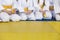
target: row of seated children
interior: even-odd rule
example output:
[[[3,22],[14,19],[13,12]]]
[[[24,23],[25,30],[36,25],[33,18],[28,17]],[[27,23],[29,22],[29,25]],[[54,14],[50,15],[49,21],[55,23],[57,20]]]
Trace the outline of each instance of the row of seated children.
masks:
[[[0,0],[0,21],[7,22],[11,21],[9,20],[14,21],[27,20],[34,20],[32,21],[39,20],[53,20],[54,19],[55,21],[54,17],[55,19],[54,6],[51,0],[17,0],[19,1],[13,0]]]

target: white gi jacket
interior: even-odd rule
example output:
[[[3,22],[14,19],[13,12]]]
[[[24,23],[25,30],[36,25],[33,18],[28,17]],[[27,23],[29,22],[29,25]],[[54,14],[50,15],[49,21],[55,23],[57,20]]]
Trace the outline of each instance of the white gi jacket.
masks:
[[[12,6],[12,10],[13,9],[17,8],[17,4],[16,0],[0,0],[0,11],[6,8],[3,7],[3,5],[6,6]]]
[[[33,2],[34,8],[39,10],[40,9],[42,8],[40,7],[43,3],[43,0],[33,0]],[[38,1],[39,1],[39,2],[38,3]]]
[[[39,0],[39,2],[38,4],[38,0],[33,0],[34,4],[34,7],[40,9],[41,9],[41,5],[43,4],[44,0]],[[49,6],[52,5],[52,3],[51,5],[52,0],[45,0],[45,5],[43,9],[44,10],[49,10]]]
[[[60,13],[60,0],[53,0],[54,4],[54,7],[55,13]]]
[[[8,15],[8,13],[6,12],[2,12],[1,10],[4,10],[11,11],[15,13],[16,12],[12,9],[16,9],[17,7],[17,1],[15,0],[0,0],[0,7],[1,14],[0,12],[0,17],[2,20],[3,21],[9,21],[11,19],[13,21],[19,21],[20,20],[20,16],[19,16],[16,14]],[[12,10],[13,10],[14,11],[12,11]]]
[[[33,5],[33,4],[32,0],[27,0],[27,3],[26,0],[18,0],[18,8],[20,12],[24,12],[24,8],[27,7],[28,7],[28,10],[34,10]]]

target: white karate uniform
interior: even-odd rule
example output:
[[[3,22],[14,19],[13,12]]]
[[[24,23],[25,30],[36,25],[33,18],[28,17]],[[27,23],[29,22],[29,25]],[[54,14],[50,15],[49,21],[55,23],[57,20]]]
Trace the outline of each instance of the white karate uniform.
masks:
[[[60,0],[53,0],[54,4],[54,6],[55,16],[56,20],[60,20],[60,15],[57,13],[60,13]]]
[[[32,14],[26,15],[26,13],[24,12],[24,8],[27,7],[29,11],[30,10],[34,10],[33,4],[32,0],[27,0],[27,3],[26,0],[18,0],[18,9],[20,13],[20,15],[22,19],[20,20],[27,20],[27,19],[31,20],[35,20],[34,12],[30,13]]]
[[[45,19],[51,19],[52,18],[52,14],[50,10],[49,11],[49,6],[53,5],[50,3],[52,0],[45,0],[45,5],[43,9],[44,10],[46,11],[46,15]]]
[[[38,19],[42,20],[43,16],[42,17],[42,12],[40,12],[38,11],[42,8],[39,6],[43,4],[43,0],[39,0],[39,2],[38,4],[38,0],[33,0],[33,4],[35,9],[34,12],[35,10],[35,18]]]
[[[17,4],[16,0],[0,0],[0,16],[1,20],[4,22],[11,20],[14,21],[19,21],[21,19],[20,16],[19,16],[16,14],[9,15],[9,14],[5,12],[1,12],[1,10],[2,10],[6,9],[2,6],[12,6],[12,8],[9,8],[5,10],[9,10],[13,11],[10,9],[16,9],[17,8]]]
[[[43,4],[44,0],[40,0],[38,4],[38,0],[33,0],[34,2],[34,6],[36,11],[35,12],[36,19],[43,19],[44,17],[43,18],[43,13],[38,11],[41,9],[41,5]],[[49,12],[50,1],[49,0],[45,0],[45,7],[44,5],[43,10],[47,10],[46,13],[46,18],[44,19],[51,19],[52,17],[50,10]]]

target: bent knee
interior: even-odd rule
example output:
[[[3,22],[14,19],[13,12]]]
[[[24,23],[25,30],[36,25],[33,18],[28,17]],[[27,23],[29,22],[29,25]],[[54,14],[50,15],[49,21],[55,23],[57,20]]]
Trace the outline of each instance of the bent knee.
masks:
[[[13,21],[20,21],[21,19],[22,18],[18,15],[16,14],[12,14],[14,15],[11,15],[10,19]]]

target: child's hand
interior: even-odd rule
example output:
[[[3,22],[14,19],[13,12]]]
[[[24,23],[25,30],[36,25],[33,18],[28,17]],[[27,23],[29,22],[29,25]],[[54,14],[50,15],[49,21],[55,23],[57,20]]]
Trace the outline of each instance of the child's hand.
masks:
[[[6,11],[10,16],[12,13],[12,11]]]
[[[25,13],[28,15],[32,13],[32,10],[29,10]]]

